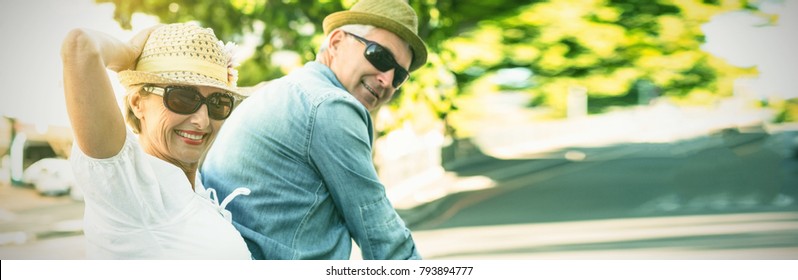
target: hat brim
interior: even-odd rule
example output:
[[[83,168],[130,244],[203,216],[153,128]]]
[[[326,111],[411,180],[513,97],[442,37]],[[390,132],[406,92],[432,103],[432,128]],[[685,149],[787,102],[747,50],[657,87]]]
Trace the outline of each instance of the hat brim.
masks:
[[[408,43],[413,51],[413,58],[409,70],[412,71],[416,70],[425,64],[427,60],[427,50],[423,41],[416,33],[397,22],[393,19],[374,14],[354,11],[341,11],[329,15],[324,19],[323,24],[324,33],[327,34],[331,31],[339,27],[350,24],[355,24],[370,25],[390,31],[397,35]]]
[[[248,96],[254,91],[244,87],[231,87],[217,80],[198,73],[190,72],[179,72],[155,73],[143,71],[128,70],[117,73],[119,80],[123,85],[152,84],[171,84],[197,86],[206,86],[218,88],[238,95],[243,98]]]

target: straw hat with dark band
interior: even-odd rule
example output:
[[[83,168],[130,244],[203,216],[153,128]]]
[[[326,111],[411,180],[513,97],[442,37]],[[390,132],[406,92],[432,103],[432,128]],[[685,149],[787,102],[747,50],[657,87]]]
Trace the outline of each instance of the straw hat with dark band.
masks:
[[[352,6],[351,10],[338,12],[328,15],[323,22],[323,28],[325,35],[339,27],[349,24],[355,24],[370,25],[387,30],[397,35],[405,41],[409,43],[414,54],[409,70],[413,71],[419,68],[425,64],[427,59],[427,52],[425,44],[418,35],[418,19],[414,10],[404,0],[362,0]]]
[[[119,80],[124,85],[149,84],[174,84],[200,86],[209,86],[225,90],[245,97],[248,92],[236,86],[237,72],[232,67],[232,52],[224,44],[219,41],[212,30],[189,23],[176,23],[160,27],[152,32],[144,46],[135,69],[119,72]]]

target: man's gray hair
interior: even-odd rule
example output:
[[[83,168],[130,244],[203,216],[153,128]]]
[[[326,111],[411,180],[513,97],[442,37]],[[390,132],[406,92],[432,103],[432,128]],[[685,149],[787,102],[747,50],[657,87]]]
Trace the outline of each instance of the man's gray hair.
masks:
[[[345,25],[338,28],[328,33],[319,49],[318,54],[320,54],[326,51],[329,45],[331,34],[336,30],[340,29],[347,32],[363,37],[367,36],[375,27],[371,25],[349,24],[350,25]],[[320,61],[321,57],[320,55],[316,55],[316,61]]]

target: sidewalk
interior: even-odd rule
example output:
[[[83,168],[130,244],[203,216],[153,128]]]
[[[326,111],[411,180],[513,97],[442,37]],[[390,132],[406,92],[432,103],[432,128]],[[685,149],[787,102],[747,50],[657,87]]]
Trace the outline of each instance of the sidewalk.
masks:
[[[0,185],[0,259],[81,259],[85,258],[82,230],[83,203],[72,199],[68,196],[48,197],[40,194],[31,187],[17,186],[12,186],[3,181]]]

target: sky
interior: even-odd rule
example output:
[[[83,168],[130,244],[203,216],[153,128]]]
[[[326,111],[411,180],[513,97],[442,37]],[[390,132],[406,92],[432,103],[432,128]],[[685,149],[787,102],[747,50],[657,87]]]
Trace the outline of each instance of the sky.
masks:
[[[109,33],[123,40],[127,40],[136,32],[158,22],[155,17],[136,14],[133,19],[133,31],[123,31],[112,18],[113,4],[96,5],[92,0],[45,0],[39,1],[5,0],[0,2],[0,34],[5,45],[0,53],[0,80],[6,89],[0,96],[0,114],[43,125],[69,126],[64,104],[60,52],[61,42],[69,30],[78,27],[91,28]],[[720,15],[704,27],[707,37],[707,43],[703,48],[739,66],[757,66],[761,74],[761,78],[750,83],[765,96],[798,97],[798,90],[793,90],[792,83],[798,75],[798,53],[792,50],[798,49],[798,31],[798,0],[785,0],[783,6],[776,1],[761,8],[767,12],[780,14],[778,26],[756,27],[763,22],[750,13],[737,12]]]
[[[776,26],[766,25],[766,20],[748,12],[731,12],[716,16],[702,28],[706,35],[706,42],[702,48],[707,51],[727,60],[731,64],[742,67],[756,66],[760,73],[760,78],[746,82],[751,89],[756,90],[759,97],[781,98],[785,99],[798,97],[798,90],[793,83],[798,76],[798,20],[798,0],[786,0],[765,2],[760,8],[764,13],[778,15],[778,21]]]
[[[0,60],[3,65],[0,69],[0,80],[6,89],[0,96],[0,114],[21,119],[38,124],[47,124],[61,126],[69,126],[64,101],[60,49],[62,41],[70,29],[81,27],[103,31],[123,40],[130,38],[134,32],[156,23],[157,19],[149,16],[139,15],[133,18],[133,31],[123,30],[113,19],[113,4],[96,5],[92,0],[47,0],[39,1],[5,0],[0,2],[0,35],[5,45],[0,53]]]

